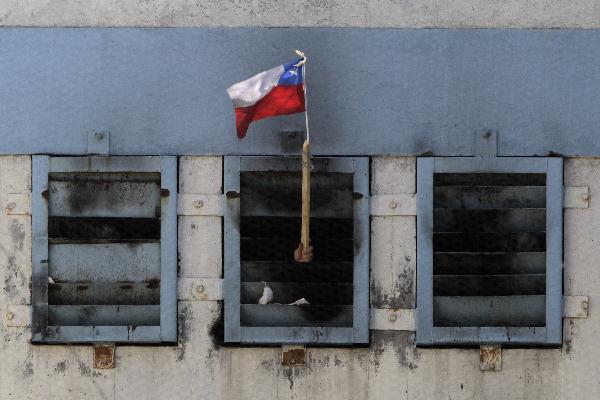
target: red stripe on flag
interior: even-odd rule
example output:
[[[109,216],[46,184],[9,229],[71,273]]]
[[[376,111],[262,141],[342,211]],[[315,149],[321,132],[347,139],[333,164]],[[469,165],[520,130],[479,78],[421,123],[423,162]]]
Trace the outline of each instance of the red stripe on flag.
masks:
[[[239,139],[244,138],[251,122],[269,117],[305,112],[304,90],[302,85],[288,86],[290,85],[277,85],[268,94],[252,106],[246,107],[235,108],[237,134]]]

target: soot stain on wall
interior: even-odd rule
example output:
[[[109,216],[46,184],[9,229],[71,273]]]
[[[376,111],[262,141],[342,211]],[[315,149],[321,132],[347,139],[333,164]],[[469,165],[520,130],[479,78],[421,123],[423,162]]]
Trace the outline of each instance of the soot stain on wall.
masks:
[[[179,362],[184,361],[187,344],[190,338],[190,333],[194,327],[193,326],[191,306],[185,304],[179,303],[180,305],[178,315],[178,345],[176,349],[178,353],[176,360]]]
[[[412,370],[418,368],[418,362],[421,356],[419,351],[416,347],[415,332],[399,331],[371,331],[371,363],[376,372],[381,364],[381,358],[388,347],[393,349],[399,364]]]

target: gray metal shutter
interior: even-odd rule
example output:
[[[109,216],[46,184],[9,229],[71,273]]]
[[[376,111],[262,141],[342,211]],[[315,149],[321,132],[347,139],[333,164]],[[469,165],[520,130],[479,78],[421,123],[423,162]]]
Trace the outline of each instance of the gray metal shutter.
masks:
[[[176,342],[176,159],[172,157],[57,157],[33,156],[33,233],[34,309],[33,340],[41,342],[92,342],[103,341],[126,342]]]
[[[250,343],[351,343],[368,341],[368,295],[368,160],[347,158],[325,159],[313,159],[314,169],[311,179],[311,241],[315,247],[315,258],[310,264],[294,263],[292,254],[299,242],[301,198],[300,162],[296,159],[246,157],[226,159],[226,192],[230,211],[225,219],[226,341]],[[273,303],[266,305],[257,304],[264,287],[264,280],[274,292]],[[288,305],[301,298],[308,300],[311,305],[301,306]]]
[[[421,187],[417,187],[419,199],[418,228],[423,241],[419,241],[419,283],[425,281],[418,297],[419,318],[426,316],[431,327],[431,337],[426,337],[427,328],[420,334],[421,344],[480,343],[529,343],[552,344],[560,341],[561,301],[562,295],[562,164],[560,159],[453,158],[419,159],[419,170]]]

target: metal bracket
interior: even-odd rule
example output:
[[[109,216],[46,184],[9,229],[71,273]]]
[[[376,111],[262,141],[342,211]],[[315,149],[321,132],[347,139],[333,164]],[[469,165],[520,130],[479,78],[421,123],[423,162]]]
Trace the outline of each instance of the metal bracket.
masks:
[[[31,205],[30,201],[31,197],[29,193],[8,193],[2,203],[2,207],[7,215],[31,215]]]
[[[480,157],[496,157],[498,154],[498,132],[495,130],[486,129],[484,130],[475,132],[474,149],[474,155]]]
[[[480,371],[502,371],[502,350],[501,346],[497,345],[481,345],[480,348]]]
[[[563,296],[563,318],[587,318],[589,310],[589,300],[588,296]]]
[[[293,366],[302,366],[306,365],[306,346],[300,345],[283,345],[282,348],[282,365],[290,367]]]
[[[304,131],[300,129],[281,130],[280,133],[281,143],[280,141],[281,153],[283,155],[297,155],[301,153],[303,143]]]
[[[411,331],[415,331],[415,309],[377,309],[371,308],[371,317],[370,330],[388,330]]]
[[[223,216],[225,202],[224,195],[220,194],[207,195],[201,194],[179,194],[178,199],[178,215],[199,216]]]
[[[94,345],[94,368],[99,369],[111,369],[115,368],[115,346],[114,342],[109,344],[102,344]]]
[[[178,300],[205,301],[210,301],[223,300],[223,279],[217,278],[178,278]]]
[[[5,310],[3,317],[3,323],[5,327],[27,327],[31,326],[31,316],[32,310],[29,305],[8,305]]]
[[[416,216],[416,194],[384,194],[382,195],[371,195],[371,216]]]
[[[92,155],[105,155],[105,156],[109,154],[109,146],[110,133],[107,131],[92,131],[87,133],[87,154]]]
[[[564,208],[589,208],[589,201],[590,197],[589,192],[589,186],[579,186],[575,187],[564,187]]]

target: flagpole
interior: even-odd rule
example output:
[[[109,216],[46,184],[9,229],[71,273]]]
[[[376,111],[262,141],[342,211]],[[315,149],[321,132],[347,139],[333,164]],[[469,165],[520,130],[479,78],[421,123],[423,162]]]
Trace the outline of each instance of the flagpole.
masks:
[[[296,50],[296,53],[303,59],[296,65],[302,68],[305,112],[306,136],[302,149],[302,199],[301,222],[301,251],[294,252],[294,257],[296,261],[306,263],[312,261],[312,249],[310,246],[310,170],[311,166],[310,159],[310,137],[307,102],[307,91],[306,58],[303,52]]]

